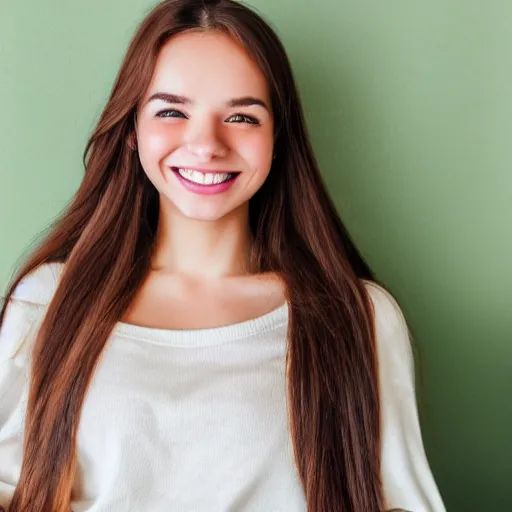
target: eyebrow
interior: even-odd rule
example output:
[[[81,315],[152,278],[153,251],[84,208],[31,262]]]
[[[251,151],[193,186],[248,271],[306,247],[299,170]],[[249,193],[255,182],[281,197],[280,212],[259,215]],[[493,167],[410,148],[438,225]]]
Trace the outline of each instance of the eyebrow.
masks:
[[[157,92],[150,97],[146,103],[147,104],[155,100],[161,100],[173,104],[179,104],[188,105],[193,104],[192,100],[183,96],[161,92]],[[244,96],[246,97],[235,98],[228,101],[227,106],[232,108],[236,107],[261,106],[270,112],[269,108],[263,100],[250,96]]]

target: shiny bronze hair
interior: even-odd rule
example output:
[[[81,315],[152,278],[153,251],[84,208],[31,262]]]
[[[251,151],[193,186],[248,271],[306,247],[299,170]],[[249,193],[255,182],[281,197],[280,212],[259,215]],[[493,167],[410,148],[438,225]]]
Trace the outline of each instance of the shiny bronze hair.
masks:
[[[362,280],[373,276],[349,237],[326,190],[308,136],[300,100],[288,58],[276,34],[258,14],[233,0],[167,0],[157,5],[143,21],[130,44],[107,103],[84,152],[85,176],[74,198],[15,277],[0,315],[1,322],[9,299],[20,280],[44,263],[65,262],[64,270],[34,344],[21,473],[9,512],[69,512],[77,460],[76,439],[82,404],[94,372],[114,325],[122,318],[149,271],[159,212],[159,196],[142,169],[137,152],[129,148],[136,109],[149,86],[160,49],[174,35],[189,30],[222,31],[244,47],[261,69],[269,85],[275,122],[275,159],[266,182],[249,203],[249,221],[254,240],[254,260],[257,270],[277,273],[285,282],[290,309],[286,361],[290,435],[309,512],[375,512],[383,509],[383,494],[380,474],[381,450],[378,374],[372,306]]]

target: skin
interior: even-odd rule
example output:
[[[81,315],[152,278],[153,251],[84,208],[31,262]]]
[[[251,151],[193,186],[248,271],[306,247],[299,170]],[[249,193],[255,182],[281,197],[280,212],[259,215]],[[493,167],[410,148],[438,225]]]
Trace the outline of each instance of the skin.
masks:
[[[160,194],[160,217],[151,272],[123,321],[130,323],[161,328],[200,328],[220,326],[247,320],[269,312],[285,302],[284,286],[274,274],[254,274],[248,266],[248,257],[252,241],[248,222],[249,200],[265,182],[272,164],[274,139],[273,132],[274,125],[268,86],[259,68],[242,47],[228,36],[218,32],[190,31],[172,38],[161,50],[151,83],[137,111],[136,142],[143,169]],[[242,173],[227,191],[213,195],[199,195],[186,189],[172,171],[171,167]],[[259,104],[233,106],[229,103],[235,98],[255,98]],[[190,102],[176,103],[174,98],[152,98],[159,92],[188,98]]]
[[[160,193],[162,219],[158,241],[160,242],[155,259],[161,266],[181,272],[204,272],[208,275],[221,275],[233,270],[234,262],[226,258],[228,252],[240,254],[249,242],[247,217],[249,200],[265,181],[271,166],[273,146],[273,114],[260,106],[233,108],[226,107],[227,102],[234,98],[252,96],[270,104],[267,84],[261,72],[244,50],[227,36],[219,33],[188,32],[171,39],[160,52],[152,81],[137,113],[137,142],[142,165],[149,178]],[[225,193],[208,196],[201,196],[186,190],[170,170],[171,166],[211,170],[242,171],[234,185]],[[189,105],[172,104],[162,100],[147,100],[160,91],[190,98],[193,103]],[[241,114],[259,120],[260,126],[245,122],[236,114]],[[204,259],[199,255],[221,250],[222,254],[215,254],[215,258],[208,257],[208,265],[203,265]],[[220,243],[227,235],[232,239],[227,244]],[[183,241],[188,249],[181,251]]]

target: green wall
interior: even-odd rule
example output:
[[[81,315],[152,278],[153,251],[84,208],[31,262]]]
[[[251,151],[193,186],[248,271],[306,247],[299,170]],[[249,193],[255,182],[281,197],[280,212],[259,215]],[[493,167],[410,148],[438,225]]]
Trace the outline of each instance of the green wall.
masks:
[[[512,3],[503,1],[329,0],[254,0],[250,3],[270,19],[288,49],[301,90],[313,140],[325,177],[347,224],[374,270],[402,304],[421,354],[423,372],[424,438],[433,470],[449,511],[512,510],[512,290],[512,153],[509,139],[512,133],[512,62],[510,58]],[[82,176],[81,156],[89,133],[102,108],[127,43],[141,17],[154,2],[147,0],[67,0],[11,2],[0,0],[0,95],[3,109],[0,118],[0,285],[5,286],[14,264],[32,239],[60,212],[75,190]]]

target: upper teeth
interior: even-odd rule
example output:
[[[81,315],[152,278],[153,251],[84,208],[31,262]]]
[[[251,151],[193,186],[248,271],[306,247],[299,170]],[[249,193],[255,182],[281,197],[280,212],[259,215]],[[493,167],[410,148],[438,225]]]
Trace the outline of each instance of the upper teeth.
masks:
[[[230,177],[230,173],[204,173],[196,171],[181,168],[177,170],[181,176],[195,183],[208,185],[211,184],[217,184],[221,183],[225,181]]]

